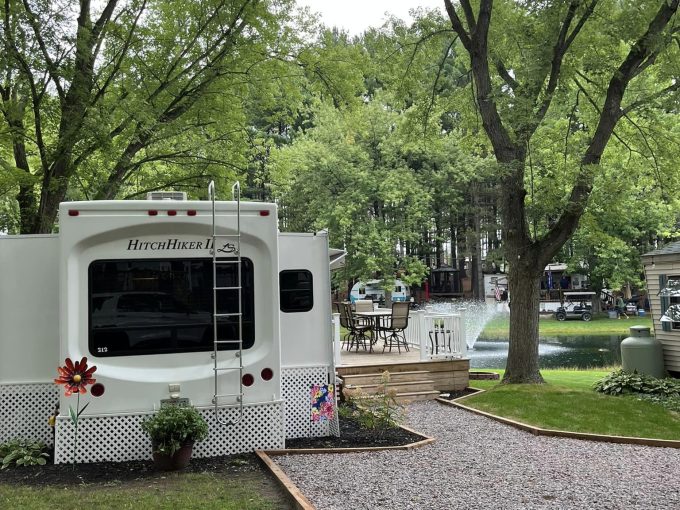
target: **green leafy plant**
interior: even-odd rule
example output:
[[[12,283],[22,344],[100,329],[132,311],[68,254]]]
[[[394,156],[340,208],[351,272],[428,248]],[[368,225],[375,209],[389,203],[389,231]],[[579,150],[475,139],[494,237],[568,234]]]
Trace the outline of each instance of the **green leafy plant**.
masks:
[[[642,394],[655,395],[662,397],[680,397],[680,381],[670,378],[658,379],[644,374],[640,374],[636,371],[631,373],[621,369],[611,373],[594,383],[594,389],[599,392],[611,395],[616,395],[636,393]]]
[[[392,428],[397,427],[404,417],[404,407],[396,401],[396,392],[388,386],[390,375],[388,371],[384,371],[381,376],[381,382],[377,393],[369,396],[359,389],[345,394],[348,405],[340,411],[340,416],[350,416],[358,422],[362,427],[374,430]]]
[[[42,465],[46,464],[48,455],[45,451],[47,447],[43,441],[27,439],[17,438],[0,444],[0,457],[1,465],[0,469],[6,469],[14,464],[21,466]]]
[[[153,416],[142,423],[142,428],[150,437],[154,446],[154,452],[166,454],[171,456],[184,445],[189,442],[201,441],[208,436],[208,425],[200,414],[193,406],[165,405]]]

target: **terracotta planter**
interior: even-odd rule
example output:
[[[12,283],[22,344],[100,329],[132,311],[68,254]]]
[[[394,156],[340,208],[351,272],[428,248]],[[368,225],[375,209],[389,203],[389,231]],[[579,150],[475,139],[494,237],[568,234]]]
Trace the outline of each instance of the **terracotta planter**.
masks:
[[[153,458],[155,465],[159,470],[168,471],[178,470],[186,468],[189,465],[194,442],[191,441],[186,443],[172,455],[161,453],[154,451],[153,454]]]

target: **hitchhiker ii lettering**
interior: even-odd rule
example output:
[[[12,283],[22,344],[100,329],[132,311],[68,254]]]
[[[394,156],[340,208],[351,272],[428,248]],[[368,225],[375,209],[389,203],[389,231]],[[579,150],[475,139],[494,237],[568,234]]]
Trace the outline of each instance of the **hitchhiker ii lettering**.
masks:
[[[186,241],[174,238],[161,241],[146,241],[139,239],[129,239],[127,249],[129,251],[150,251],[173,250],[207,250],[212,249],[213,245],[212,239],[208,238],[204,241]],[[237,253],[236,245],[229,243],[225,243],[222,247],[216,251],[226,253]]]
[[[166,250],[191,250],[212,249],[212,239],[210,237],[204,241],[185,241],[178,239],[169,239],[162,241],[146,241],[138,239],[129,239],[127,250],[130,251],[135,250],[139,251],[140,250],[144,251],[149,250],[153,251]]]

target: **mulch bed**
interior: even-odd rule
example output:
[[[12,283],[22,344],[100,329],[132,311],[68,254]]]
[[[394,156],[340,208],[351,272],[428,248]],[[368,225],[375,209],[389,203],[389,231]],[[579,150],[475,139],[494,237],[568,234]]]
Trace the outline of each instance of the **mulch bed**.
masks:
[[[110,484],[116,482],[140,481],[165,477],[173,474],[155,469],[153,462],[149,461],[105,462],[72,465],[68,464],[20,467],[16,466],[0,471],[0,483],[39,486],[72,486],[82,484]],[[388,446],[400,446],[421,440],[421,437],[399,428],[372,430],[363,429],[358,423],[348,418],[341,418],[340,423],[341,437],[295,439],[286,441],[287,448],[338,448]],[[192,459],[190,465],[181,472],[231,475],[264,472],[260,462],[254,454],[243,454],[208,458]]]

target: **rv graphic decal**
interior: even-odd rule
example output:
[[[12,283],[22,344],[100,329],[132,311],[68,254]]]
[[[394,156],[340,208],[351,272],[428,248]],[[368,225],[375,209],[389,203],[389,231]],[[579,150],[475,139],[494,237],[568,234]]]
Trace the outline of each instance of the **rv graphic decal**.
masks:
[[[237,251],[236,247],[234,244],[230,243],[226,242],[223,247],[217,250],[218,252],[229,253],[236,253]]]
[[[213,248],[213,242],[211,238],[208,238],[204,241],[186,241],[175,238],[162,241],[146,241],[139,239],[132,239],[128,240],[127,251],[150,251],[173,250],[200,250],[204,249],[209,250]],[[220,248],[216,251],[228,254],[237,252],[236,246],[232,243],[227,242]]]

